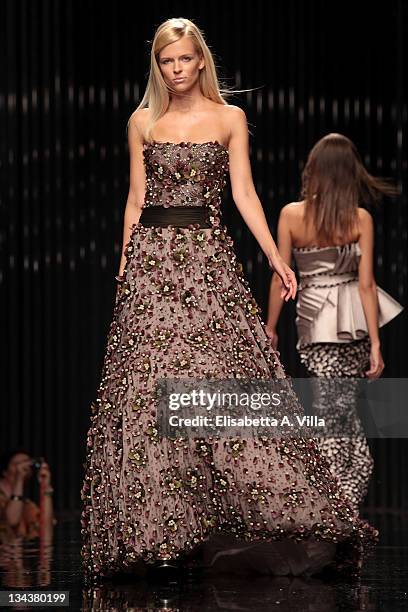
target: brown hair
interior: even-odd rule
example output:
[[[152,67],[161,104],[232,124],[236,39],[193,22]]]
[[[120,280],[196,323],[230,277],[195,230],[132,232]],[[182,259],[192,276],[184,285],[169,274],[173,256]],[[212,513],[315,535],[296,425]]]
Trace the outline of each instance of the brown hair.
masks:
[[[322,241],[330,242],[339,235],[350,237],[357,224],[358,218],[358,207],[362,204],[377,203],[383,195],[397,195],[399,192],[397,188],[382,179],[374,177],[368,173],[355,146],[351,140],[341,134],[331,133],[319,140],[314,146],[309,154],[306,165],[302,174],[302,190],[301,194],[305,201],[305,223],[311,222],[317,234]]]

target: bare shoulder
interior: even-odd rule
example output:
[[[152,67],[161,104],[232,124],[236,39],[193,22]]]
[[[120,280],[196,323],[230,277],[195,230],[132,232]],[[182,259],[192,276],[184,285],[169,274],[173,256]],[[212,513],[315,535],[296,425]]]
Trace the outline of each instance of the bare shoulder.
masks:
[[[234,105],[226,104],[221,107],[225,110],[223,111],[227,113],[232,117],[237,117],[246,118],[245,111],[244,113],[243,109],[238,106]]]
[[[242,144],[242,139],[248,138],[248,126],[245,112],[238,106],[225,104],[221,108],[222,124],[227,134],[226,139],[231,145],[231,137],[238,137]]]
[[[371,214],[365,208],[359,207],[358,210],[358,218],[361,225],[365,226],[369,226],[373,223],[373,219]]]
[[[298,202],[292,202],[285,205],[283,207],[280,214],[282,218],[291,219],[297,219],[303,217],[304,209],[304,201],[300,201]]]
[[[143,109],[138,109],[133,112],[130,117],[128,121],[128,128],[136,129],[137,132],[141,135],[143,134],[148,121],[149,113],[149,108],[141,108]]]
[[[365,244],[368,239],[370,245],[374,236],[374,225],[372,215],[365,209],[361,207],[357,208],[358,219],[358,240],[361,246]]]
[[[225,117],[227,121],[234,125],[237,121],[241,123],[246,123],[246,116],[244,111],[240,107],[233,105],[226,104],[221,107]]]

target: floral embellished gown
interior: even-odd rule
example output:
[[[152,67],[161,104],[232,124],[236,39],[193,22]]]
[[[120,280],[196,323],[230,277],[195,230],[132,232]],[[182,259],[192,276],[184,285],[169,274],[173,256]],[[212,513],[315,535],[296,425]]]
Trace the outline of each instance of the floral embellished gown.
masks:
[[[115,305],[97,397],[93,403],[82,492],[82,556],[87,577],[100,578],[119,571],[130,571],[140,562],[148,564],[161,559],[185,559],[200,550],[207,565],[232,567],[240,554],[252,568],[275,574],[298,574],[315,571],[328,564],[339,569],[359,567],[364,551],[375,539],[375,529],[359,520],[341,493],[313,439],[262,438],[222,439],[169,438],[157,435],[155,381],[160,378],[231,379],[285,379],[285,373],[265,331],[257,305],[234,252],[233,242],[220,217],[221,198],[228,170],[228,150],[218,142],[196,143],[150,143],[144,145],[146,180],[145,207],[207,207],[210,227],[147,227],[140,222],[134,225],[125,251],[127,261]]]

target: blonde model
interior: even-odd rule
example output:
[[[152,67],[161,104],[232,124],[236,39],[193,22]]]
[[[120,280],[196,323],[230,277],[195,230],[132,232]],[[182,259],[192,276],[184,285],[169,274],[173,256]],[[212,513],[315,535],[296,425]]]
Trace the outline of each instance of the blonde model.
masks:
[[[146,94],[129,121],[130,185],[124,218],[123,250],[118,277],[118,292],[100,384],[88,435],[88,453],[82,495],[83,558],[88,576],[99,578],[121,571],[139,572],[148,567],[177,568],[195,558],[216,570],[241,560],[267,574],[313,573],[330,563],[337,568],[360,565],[364,545],[374,537],[372,529],[355,518],[347,500],[343,499],[313,440],[264,438],[172,439],[157,435],[155,382],[160,378],[231,379],[287,379],[260,318],[258,308],[234,252],[233,243],[220,216],[221,196],[229,174],[235,204],[282,282],[279,295],[286,300],[296,297],[296,276],[278,253],[253,184],[248,153],[248,130],[244,111],[226,103],[220,91],[212,57],[200,30],[188,19],[169,19],[158,28],[152,44],[151,65]],[[288,404],[288,412],[300,407]]]

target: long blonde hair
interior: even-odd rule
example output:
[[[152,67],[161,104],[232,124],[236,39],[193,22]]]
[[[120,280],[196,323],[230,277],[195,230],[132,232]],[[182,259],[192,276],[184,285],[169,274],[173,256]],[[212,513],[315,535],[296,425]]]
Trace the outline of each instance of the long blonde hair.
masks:
[[[144,136],[146,140],[150,139],[153,126],[167,111],[170,99],[169,89],[164,80],[158,62],[158,58],[161,50],[167,45],[173,43],[186,36],[191,39],[198,54],[204,59],[205,65],[200,71],[199,78],[199,84],[202,94],[207,98],[219,104],[227,104],[225,98],[227,92],[221,89],[214,61],[210,50],[206,43],[202,31],[191,21],[184,18],[171,18],[161,24],[157,29],[151,47],[150,71],[147,85],[144,95],[136,110],[148,107],[150,112]]]

